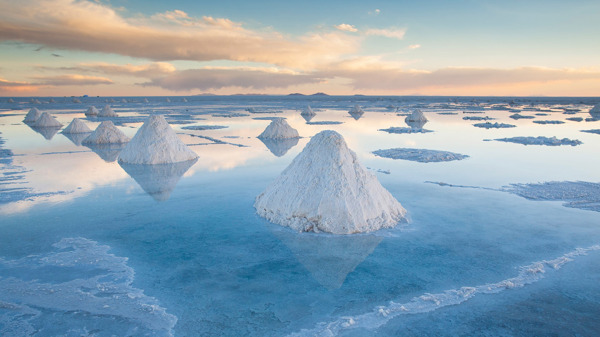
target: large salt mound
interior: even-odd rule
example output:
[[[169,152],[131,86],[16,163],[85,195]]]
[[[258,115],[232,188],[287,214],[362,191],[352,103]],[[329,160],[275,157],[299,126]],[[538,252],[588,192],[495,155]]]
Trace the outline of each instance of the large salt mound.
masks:
[[[105,105],[102,110],[98,113],[98,117],[118,117],[118,114],[112,110],[112,109],[109,105]]]
[[[37,121],[41,116],[42,113],[36,108],[34,107],[33,109],[32,107],[26,115],[23,121],[26,123],[33,123]]]
[[[86,116],[97,116],[99,113],[98,109],[94,106],[90,106],[86,112],[85,113]]]
[[[278,118],[272,120],[265,130],[257,138],[272,139],[280,139],[299,138],[298,131],[290,126],[283,118]]]
[[[117,144],[129,142],[130,140],[124,133],[114,126],[113,121],[103,121],[87,138],[83,140],[82,144],[112,144],[117,143]]]
[[[46,112],[44,112],[33,124],[33,126],[38,127],[43,127],[58,128],[62,127],[62,124],[56,120],[53,116]]]
[[[70,124],[61,132],[64,133],[71,133],[75,134],[76,133],[89,133],[93,131],[84,123],[84,122],[77,118],[74,118]]]
[[[300,231],[328,232],[336,234],[348,234],[373,231],[393,227],[404,218],[406,211],[396,199],[382,186],[374,175],[366,171],[358,161],[355,153],[348,148],[342,136],[335,131],[327,130],[316,134],[302,151],[272,184],[256,198],[255,207],[259,215],[275,223]]]
[[[198,155],[183,143],[165,120],[164,116],[160,115],[151,115],[144,123],[133,138],[127,145],[121,153],[119,157],[119,162],[133,164],[160,164],[173,163],[187,161],[196,159]]]

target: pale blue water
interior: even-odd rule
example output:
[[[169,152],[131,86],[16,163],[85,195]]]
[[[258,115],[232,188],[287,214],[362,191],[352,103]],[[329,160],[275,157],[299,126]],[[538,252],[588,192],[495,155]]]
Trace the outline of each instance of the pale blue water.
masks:
[[[600,135],[579,131],[600,128],[587,112],[600,98],[554,98],[518,99],[512,107],[498,107],[514,98],[459,98],[457,103],[444,98],[398,97],[187,97],[187,104],[178,99],[152,98],[146,105],[133,96],[134,103],[109,103],[122,116],[112,120],[131,137],[149,113],[163,113],[185,142],[201,156],[196,163],[137,170],[118,165],[115,149],[88,149],[58,133],[49,138],[20,122],[31,106],[26,98],[10,104],[0,99],[0,335],[5,336],[201,336],[284,336],[288,335],[393,336],[483,335],[530,336],[534,335],[593,336],[600,334],[600,228],[599,197],[591,188],[592,210],[567,207],[560,201],[530,200],[501,190],[504,186],[552,181],[600,182]],[[362,162],[407,209],[411,222],[395,229],[353,236],[300,234],[270,223],[254,214],[253,200],[299,153],[312,135],[329,128],[341,133]],[[470,156],[460,161],[425,163],[376,157],[371,151],[392,148],[416,148],[449,151]],[[265,144],[256,138],[270,122],[261,117],[284,117],[304,137],[296,144]],[[53,113],[65,126],[92,104],[101,109],[105,98],[82,98],[83,105],[56,97],[58,103],[38,105],[39,110]],[[405,126],[403,112],[420,107],[430,121],[423,127],[431,133],[392,134],[377,130]],[[536,146],[499,142],[492,139],[520,136],[542,136],[582,140],[582,146]],[[517,125],[509,129],[482,129],[471,126],[479,121],[463,120],[467,116],[490,116],[496,122]],[[310,122],[344,122],[340,124],[308,124],[299,114],[308,103],[318,113]],[[356,104],[363,106],[365,115],[357,121],[346,112]],[[203,130],[181,129],[190,125],[215,125],[227,128]],[[514,109],[535,119],[510,119]],[[534,120],[562,120],[565,124],[535,124]],[[537,272],[523,272],[539,261],[545,261]],[[90,127],[98,126],[98,119],[85,120]],[[560,108],[579,109],[573,116]],[[398,112],[385,107],[391,104],[401,108]],[[249,107],[268,113],[248,113]],[[566,119],[581,116],[581,123]],[[588,249],[575,255],[577,247]]]

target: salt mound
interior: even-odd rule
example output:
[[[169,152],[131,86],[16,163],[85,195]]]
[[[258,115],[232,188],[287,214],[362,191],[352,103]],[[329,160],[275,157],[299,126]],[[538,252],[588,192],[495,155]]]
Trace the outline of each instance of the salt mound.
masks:
[[[99,112],[96,107],[92,106],[91,105],[85,113],[86,116],[96,116],[100,113]]]
[[[87,138],[83,140],[82,144],[103,144],[124,143],[129,142],[130,139],[121,131],[115,127],[112,121],[103,121]]]
[[[371,231],[393,227],[404,218],[406,211],[401,205],[378,181],[374,175],[366,171],[358,161],[355,153],[348,148],[342,136],[335,131],[327,130],[316,134],[302,151],[272,184],[261,194],[257,197],[254,205],[259,215],[275,223],[300,231],[328,232],[336,234],[348,234]]]
[[[9,98],[7,102],[10,103],[14,103],[15,101],[14,102],[13,98]]]
[[[356,120],[360,119],[364,113],[363,109],[358,105],[355,105],[354,107],[350,109],[349,114]]]
[[[82,101],[77,98],[73,98],[72,102],[78,104],[82,103],[80,102]]]
[[[26,123],[33,123],[37,121],[41,116],[42,113],[36,108],[34,107],[33,109],[32,107],[26,115],[24,120],[22,120]]]
[[[308,104],[306,108],[302,110],[301,115],[304,116],[315,116],[316,114]]]
[[[160,115],[151,115],[144,123],[133,138],[122,151],[119,157],[119,162],[133,164],[160,164],[173,163],[187,161],[196,159],[198,155],[183,143],[165,120],[164,116]]]
[[[118,117],[118,114],[112,110],[112,109],[109,105],[105,105],[103,109],[98,113],[98,117]]]
[[[597,104],[588,112],[591,114],[600,114],[600,103],[598,104]]]
[[[64,126],[59,122],[52,116],[49,113],[45,112],[33,123],[33,126],[40,127],[47,127],[58,128]]]
[[[405,120],[406,123],[413,122],[417,122],[426,123],[428,120],[424,115],[421,110],[415,110],[412,114],[406,117]]]
[[[299,138],[298,131],[290,126],[283,118],[276,118],[278,119],[273,119],[269,125],[257,138],[280,139]]]
[[[70,124],[61,132],[66,133],[89,133],[93,131],[84,123],[84,122],[77,118],[74,118]]]

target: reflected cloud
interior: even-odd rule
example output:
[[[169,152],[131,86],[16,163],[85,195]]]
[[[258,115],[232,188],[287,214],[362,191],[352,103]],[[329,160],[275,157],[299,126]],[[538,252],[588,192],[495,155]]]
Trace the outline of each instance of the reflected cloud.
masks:
[[[164,201],[168,200],[172,192],[181,178],[197,161],[197,159],[176,163],[164,164],[147,165],[141,164],[134,164],[118,163],[128,175],[133,178],[144,191],[157,201]]]
[[[370,255],[382,240],[382,237],[374,235],[328,235],[308,233],[299,233],[285,229],[278,229],[273,231],[276,237],[288,247],[296,258],[310,273],[315,280],[324,287],[330,290],[339,289],[343,284],[347,276],[351,272]]]
[[[263,143],[275,156],[280,157],[284,155],[292,148],[298,144],[299,138],[276,139],[272,138],[259,138]]]

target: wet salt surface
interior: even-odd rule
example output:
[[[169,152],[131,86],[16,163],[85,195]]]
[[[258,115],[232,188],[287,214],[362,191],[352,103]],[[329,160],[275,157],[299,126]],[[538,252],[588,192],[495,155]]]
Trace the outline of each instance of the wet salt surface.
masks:
[[[121,117],[108,119],[131,138],[149,114],[165,114],[178,136],[200,156],[197,162],[149,167],[118,165],[119,149],[88,149],[60,132],[41,132],[21,123],[31,106],[29,98],[10,104],[0,101],[0,232],[0,335],[50,336],[70,335],[278,336],[322,331],[342,336],[453,335],[594,335],[600,328],[596,318],[600,310],[598,251],[600,240],[597,185],[600,147],[596,134],[580,132],[582,123],[596,122],[585,114],[599,99],[519,98],[449,98],[395,97],[196,97],[164,99],[118,98],[110,105]],[[297,233],[259,218],[252,206],[256,197],[273,181],[317,132],[331,128],[341,133],[360,160],[408,211],[409,224],[369,234],[343,236]],[[105,99],[81,98],[81,105],[57,97],[54,103],[37,106],[67,126],[74,117],[82,118],[93,130],[103,119],[83,116],[90,104],[102,109]],[[380,158],[371,152],[391,148],[445,151],[469,155],[468,160],[428,163]],[[568,120],[564,108],[583,111],[588,122],[546,125],[510,119],[511,110],[547,112],[549,120]],[[267,143],[256,138],[274,117],[283,118],[304,137],[290,142]],[[436,132],[391,134],[377,130],[405,126],[404,118],[418,108],[428,117],[427,128]],[[486,138],[541,137],[582,141],[579,146],[519,146]],[[462,111],[481,111],[499,123],[514,124],[517,128],[484,130],[473,127]],[[300,112],[309,104],[317,113],[315,121],[344,122],[336,125],[307,124]],[[182,130],[182,122],[229,127],[211,130]],[[347,110],[357,104],[366,112],[356,121]],[[386,106],[393,106],[406,113],[398,116]],[[24,189],[24,194],[10,194],[12,189]],[[444,181],[436,186],[425,181]],[[250,114],[250,106],[261,114]]]

